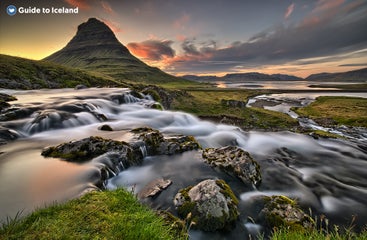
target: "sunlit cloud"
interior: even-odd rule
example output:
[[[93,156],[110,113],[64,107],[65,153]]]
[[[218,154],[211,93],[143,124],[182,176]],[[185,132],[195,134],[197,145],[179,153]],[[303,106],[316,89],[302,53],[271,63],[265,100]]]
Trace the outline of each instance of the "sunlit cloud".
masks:
[[[284,19],[288,19],[293,12],[294,10],[295,4],[293,3],[290,5],[289,5],[284,15]]]
[[[150,39],[152,40],[148,40],[138,43],[134,42],[127,45],[127,47],[132,53],[133,54],[138,57],[148,61],[157,61],[162,60],[168,58],[172,58],[175,56],[175,52],[171,46],[173,42],[169,40],[156,40]]]

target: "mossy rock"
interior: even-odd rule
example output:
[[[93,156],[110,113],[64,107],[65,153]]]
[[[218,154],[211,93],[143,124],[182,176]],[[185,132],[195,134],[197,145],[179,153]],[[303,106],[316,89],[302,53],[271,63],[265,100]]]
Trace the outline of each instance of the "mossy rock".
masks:
[[[233,226],[239,215],[237,208],[238,200],[226,182],[222,180],[204,180],[195,186],[191,186],[181,190],[175,195],[174,202],[179,216],[189,221],[192,227],[206,231],[228,230]]]
[[[42,151],[42,155],[46,157],[51,157],[65,159],[63,160],[74,162],[83,162],[91,159],[101,155],[107,152],[123,152],[127,154],[132,161],[133,157],[132,154],[133,150],[128,143],[117,141],[96,136],[90,136],[92,137],[82,139],[82,140],[65,143],[52,147],[47,148]]]
[[[236,177],[246,184],[253,184],[257,187],[261,182],[260,165],[252,158],[250,154],[242,149],[235,146],[228,146],[220,148],[208,148],[204,150],[202,156],[204,160],[212,166],[221,170],[228,174]]]
[[[158,130],[147,127],[142,127],[131,130],[131,132],[137,134],[137,138],[145,143],[146,148],[149,155],[170,155],[180,153],[187,151],[198,149],[201,148],[199,144],[193,136],[189,136],[177,135],[168,137],[164,137],[164,135],[160,132]]]
[[[299,207],[296,201],[285,196],[265,196],[264,199],[265,204],[264,207],[260,213],[259,216],[260,221],[264,221],[265,225],[270,229],[284,227],[291,230],[301,231],[305,231],[313,228],[315,224],[314,220]]]

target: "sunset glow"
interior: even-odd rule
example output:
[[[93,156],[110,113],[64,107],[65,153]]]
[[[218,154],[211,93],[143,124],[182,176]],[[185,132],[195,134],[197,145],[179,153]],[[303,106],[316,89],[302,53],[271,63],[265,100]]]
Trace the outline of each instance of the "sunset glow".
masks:
[[[116,1],[112,0],[96,1],[74,0],[57,0],[50,3],[39,0],[35,0],[31,2],[35,6],[79,7],[79,13],[73,16],[59,15],[31,15],[19,14],[15,16],[0,14],[0,30],[1,36],[0,53],[34,59],[42,59],[65,46],[75,33],[76,27],[90,17],[96,17],[103,21],[113,30],[120,42],[126,46],[137,57],[149,64],[175,75],[195,74],[200,75],[224,75],[228,73],[259,72],[271,74],[276,73],[289,74],[303,77],[320,72],[342,72],[367,67],[367,36],[363,30],[367,23],[367,2],[362,0],[321,0],[309,2],[298,0],[291,2],[221,1],[217,1],[215,5],[210,1],[191,1],[187,2],[177,1]],[[11,4],[18,6],[28,6],[30,2],[5,0],[0,2],[2,9]]]

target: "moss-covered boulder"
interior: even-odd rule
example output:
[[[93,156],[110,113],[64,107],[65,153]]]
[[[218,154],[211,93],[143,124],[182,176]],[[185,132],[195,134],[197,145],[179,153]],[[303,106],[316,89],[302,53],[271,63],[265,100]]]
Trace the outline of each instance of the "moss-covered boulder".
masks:
[[[268,196],[263,197],[264,203],[264,207],[260,212],[258,220],[270,229],[282,227],[286,227],[287,229],[304,231],[313,227],[315,223],[313,219],[307,214],[297,205],[296,201],[289,198],[285,196],[278,196],[276,195],[268,197]]]
[[[195,139],[194,137],[190,136],[177,135],[165,137],[162,133],[157,130],[146,127],[138,128],[132,130],[131,132],[137,135],[137,139],[144,142],[147,150],[148,155],[170,155],[192,150],[199,149],[200,147],[199,143]]]
[[[78,141],[73,141],[66,143],[61,144],[56,146],[47,148],[42,151],[42,155],[48,157],[54,157],[63,159],[67,161],[76,162],[81,162],[86,161],[101,155],[108,152],[117,152],[126,159],[127,165],[137,165],[142,163],[143,157],[140,149],[134,149],[134,147],[127,143],[104,138],[95,136],[90,136],[92,137],[85,138]]]
[[[195,186],[191,186],[180,190],[176,195],[174,199],[174,204],[180,217],[188,220],[193,227],[206,231],[213,231],[225,229],[229,229],[237,219],[239,215],[237,208],[238,201],[231,189],[223,180],[204,180]]]
[[[250,154],[242,149],[235,146],[225,146],[227,147],[215,148],[208,148],[204,150],[202,155],[205,161],[210,164],[210,165],[223,171],[230,175],[237,177],[242,180],[245,184],[250,184],[259,185],[261,181],[260,165],[250,156]]]

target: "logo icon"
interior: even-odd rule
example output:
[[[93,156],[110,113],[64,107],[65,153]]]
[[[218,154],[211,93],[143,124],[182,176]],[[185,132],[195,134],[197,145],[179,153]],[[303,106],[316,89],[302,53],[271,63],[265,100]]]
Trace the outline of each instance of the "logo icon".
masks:
[[[8,15],[12,16],[16,14],[17,12],[17,8],[13,5],[9,5],[6,10]]]

